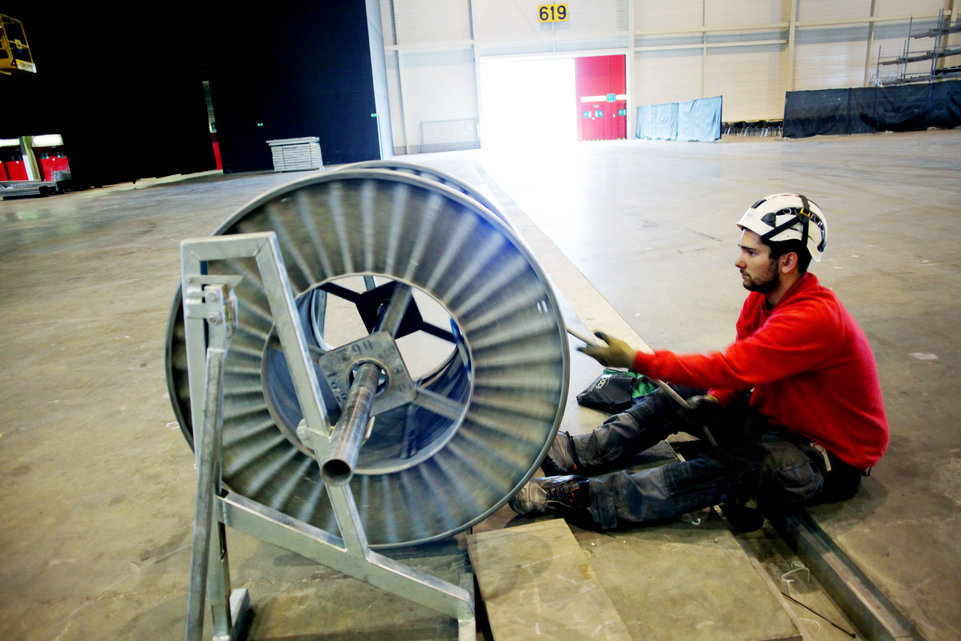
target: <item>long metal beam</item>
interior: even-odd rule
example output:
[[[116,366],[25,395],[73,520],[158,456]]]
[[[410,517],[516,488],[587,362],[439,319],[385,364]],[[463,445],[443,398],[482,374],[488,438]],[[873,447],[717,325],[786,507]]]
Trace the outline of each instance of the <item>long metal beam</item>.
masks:
[[[786,543],[791,546],[842,610],[866,637],[872,641],[925,641],[920,632],[898,609],[864,573],[844,551],[829,537],[803,508],[794,508],[767,515],[773,526]]]

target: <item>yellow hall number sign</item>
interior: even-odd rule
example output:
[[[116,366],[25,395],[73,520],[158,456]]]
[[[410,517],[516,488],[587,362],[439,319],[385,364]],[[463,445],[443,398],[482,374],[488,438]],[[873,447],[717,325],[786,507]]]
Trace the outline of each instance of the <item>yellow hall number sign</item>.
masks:
[[[566,4],[550,4],[548,5],[540,5],[538,8],[538,18],[540,23],[549,22],[557,22],[566,21],[568,17],[568,10]]]

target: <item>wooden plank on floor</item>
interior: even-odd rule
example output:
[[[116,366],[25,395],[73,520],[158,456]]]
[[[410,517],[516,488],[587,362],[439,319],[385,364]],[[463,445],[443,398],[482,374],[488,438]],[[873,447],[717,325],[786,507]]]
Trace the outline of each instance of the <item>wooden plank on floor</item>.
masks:
[[[718,518],[706,510],[699,524],[681,521],[628,529],[614,533],[577,530],[575,536],[582,548],[590,551],[591,563],[599,582],[615,605],[634,640],[687,641],[702,639],[716,641],[801,641],[798,629],[762,576],[756,571],[734,537]]]
[[[578,639],[604,641],[630,641],[631,636],[604,590],[600,585],[587,557],[563,519],[551,519],[516,527],[473,534],[467,537],[469,553],[492,632],[495,641],[521,641],[549,639]]]
[[[569,524],[567,528],[589,561],[592,578],[611,602],[632,641],[684,641],[707,639],[714,641],[801,641],[801,635],[796,624],[767,580],[754,566],[765,561],[749,558],[736,538],[712,509],[706,509],[675,520],[608,531],[597,531]],[[470,537],[508,533],[556,520],[529,520],[514,514],[506,506],[502,512],[476,526],[467,541],[480,586],[481,597],[488,602],[481,574],[470,548]],[[663,442],[636,457],[630,469],[634,471],[678,460],[671,443]],[[512,617],[530,607],[518,595],[512,595],[501,606],[506,612],[498,616]],[[514,565],[534,560],[536,555],[506,544],[504,554],[515,554]],[[533,639],[532,635],[503,638],[507,641]],[[592,621],[593,614],[577,612],[577,617]],[[567,639],[579,638],[572,634],[554,638]],[[610,617],[605,613],[597,621],[607,621]],[[505,581],[515,578],[508,575],[499,579]],[[495,538],[490,545],[501,545]]]

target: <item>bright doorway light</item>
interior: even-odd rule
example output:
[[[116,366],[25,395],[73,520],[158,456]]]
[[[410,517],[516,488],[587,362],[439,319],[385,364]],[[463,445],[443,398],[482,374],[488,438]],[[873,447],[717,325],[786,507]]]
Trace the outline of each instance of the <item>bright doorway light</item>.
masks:
[[[577,142],[577,132],[575,88],[575,67],[573,58],[555,59],[496,61],[482,61],[480,65],[481,103],[481,143],[483,148],[499,150],[522,147],[544,147],[571,144]]]

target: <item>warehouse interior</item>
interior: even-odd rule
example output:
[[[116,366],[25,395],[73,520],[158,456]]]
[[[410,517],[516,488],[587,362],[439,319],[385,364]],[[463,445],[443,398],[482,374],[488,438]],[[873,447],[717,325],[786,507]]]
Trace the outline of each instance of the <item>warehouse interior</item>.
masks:
[[[395,563],[467,590],[475,616],[466,632],[456,618],[409,600],[403,582],[381,590],[354,574],[239,529],[225,528],[231,584],[249,592],[249,614],[234,633],[250,640],[473,639],[956,639],[961,633],[961,560],[954,528],[961,513],[961,439],[952,419],[957,415],[959,310],[949,297],[959,281],[957,204],[961,195],[961,111],[951,75],[957,23],[955,1],[874,2],[585,0],[563,4],[565,20],[539,21],[536,4],[496,1],[369,0],[328,6],[299,3],[279,13],[169,7],[169,19],[146,21],[86,8],[48,16],[28,3],[2,9],[24,23],[37,72],[1,75],[0,137],[25,152],[40,135],[59,135],[72,176],[55,194],[0,199],[0,364],[0,514],[0,639],[25,640],[183,638],[189,605],[198,465],[170,375],[170,320],[180,313],[181,242],[209,237],[268,193],[333,181],[371,160],[414,163],[467,186],[473,203],[487,203],[542,273],[568,328],[606,330],[635,344],[686,353],[720,349],[731,341],[744,293],[734,267],[740,213],[764,194],[798,190],[819,203],[830,223],[830,243],[814,273],[838,295],[866,332],[877,360],[892,437],[888,451],[852,500],[807,509],[817,528],[845,558],[852,591],[882,601],[870,616],[846,609],[847,599],[772,521],[741,532],[720,509],[603,533],[562,519],[517,517],[503,499],[470,526],[442,539],[377,551]],[[606,417],[575,399],[602,371],[570,338],[563,357],[567,386],[554,426],[583,434]],[[646,108],[719,98],[724,102],[710,142],[649,132]],[[588,101],[547,77],[549,65],[591,58],[626,62],[617,85]],[[312,167],[280,172],[269,141],[310,138],[323,158]],[[495,82],[485,73],[500,65],[533,68],[531,81],[507,86],[505,102],[487,103]],[[542,127],[549,105],[536,102],[554,91],[578,102],[566,124]],[[885,105],[865,116],[863,91]],[[440,486],[414,502],[443,501]],[[917,33],[944,32],[935,48]],[[924,60],[886,65],[912,51]],[[843,95],[848,113],[827,109]],[[204,639],[217,624],[204,612]],[[506,559],[511,572],[489,570]]]

